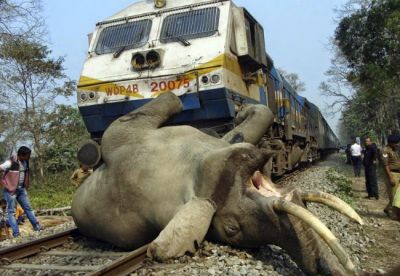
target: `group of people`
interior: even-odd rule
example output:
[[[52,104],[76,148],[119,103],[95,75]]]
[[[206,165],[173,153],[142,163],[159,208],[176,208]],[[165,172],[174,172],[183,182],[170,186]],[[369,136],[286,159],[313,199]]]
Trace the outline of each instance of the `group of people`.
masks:
[[[17,215],[17,203],[19,203],[29,221],[35,231],[40,231],[42,228],[35,216],[30,203],[27,192],[29,185],[29,160],[31,155],[31,151],[28,147],[22,146],[17,150],[17,156],[13,156],[0,165],[0,172],[3,172],[3,176],[1,180],[1,183],[4,188],[3,193],[4,200],[3,203],[3,207],[5,200],[6,205],[3,211],[2,207],[2,212],[6,213],[6,222],[11,228],[13,237],[19,237],[20,233],[16,215]]]
[[[11,227],[13,237],[19,237],[20,235],[19,224],[23,223],[23,218],[27,217],[35,231],[40,231],[42,228],[35,216],[28,197],[27,191],[30,182],[29,173],[29,162],[31,154],[31,150],[27,146],[23,146],[18,149],[16,156],[11,156],[10,158],[0,165],[0,173],[3,173],[0,183],[4,187],[3,194],[4,199],[0,199],[0,225],[2,228]],[[77,187],[92,173],[92,170],[86,166],[82,165],[75,171],[71,177],[72,184]]]
[[[382,164],[384,169],[386,188],[389,198],[389,202],[384,211],[387,215],[396,217],[396,219],[400,221],[400,142],[400,135],[393,134],[388,136],[387,145],[380,154],[380,152],[376,144],[369,137],[365,139],[365,147],[364,150],[356,139],[353,144],[348,146],[346,150],[347,159],[347,163],[352,164],[355,177],[360,177],[361,173],[361,166],[364,165],[366,189],[368,194],[366,198],[379,200],[379,194],[377,176],[377,168],[379,160]]]

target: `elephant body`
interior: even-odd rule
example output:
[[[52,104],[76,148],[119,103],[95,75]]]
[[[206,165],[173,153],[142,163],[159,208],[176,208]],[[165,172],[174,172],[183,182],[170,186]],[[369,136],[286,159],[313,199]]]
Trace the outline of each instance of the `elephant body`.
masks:
[[[239,114],[237,127],[220,139],[206,134],[190,126],[163,126],[173,115],[179,113],[182,108],[179,98],[171,93],[166,93],[140,108],[116,120],[106,131],[102,139],[101,152],[104,164],[93,173],[77,191],[72,204],[73,219],[82,233],[127,249],[134,249],[152,241],[147,255],[161,260],[181,255],[188,251],[196,250],[206,234],[208,238],[240,247],[255,247],[267,244],[275,244],[284,248],[306,273],[344,274],[341,264],[346,266],[343,261],[339,262],[310,227],[295,215],[282,212],[286,201],[306,210],[299,192],[278,187],[259,172],[271,158],[272,153],[255,146],[273,122],[273,115],[266,106],[252,105]]]

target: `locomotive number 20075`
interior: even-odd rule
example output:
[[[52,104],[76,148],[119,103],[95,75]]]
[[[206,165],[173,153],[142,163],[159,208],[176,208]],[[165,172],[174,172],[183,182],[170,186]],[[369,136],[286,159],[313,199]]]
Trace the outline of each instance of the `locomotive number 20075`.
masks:
[[[155,82],[151,82],[150,84],[151,88],[151,92],[163,92],[182,88],[189,88],[190,84],[190,80],[188,79],[181,79],[179,80],[172,80]]]

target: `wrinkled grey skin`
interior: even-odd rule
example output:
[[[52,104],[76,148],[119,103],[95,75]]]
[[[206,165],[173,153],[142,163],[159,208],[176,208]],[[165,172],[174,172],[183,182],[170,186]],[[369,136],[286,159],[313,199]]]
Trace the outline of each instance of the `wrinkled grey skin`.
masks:
[[[216,211],[207,234],[209,239],[240,247],[257,247],[268,244],[275,244],[285,249],[302,269],[308,274],[343,274],[343,270],[336,258],[313,231],[301,221],[287,214],[275,212],[271,206],[271,198],[261,196],[257,191],[246,184],[256,170],[261,170],[270,157],[269,153],[258,149],[251,143],[229,143],[240,136],[244,141],[256,143],[272,122],[272,113],[264,106],[253,106],[245,110],[239,117],[242,124],[221,139],[209,136],[194,128],[187,126],[162,127],[163,123],[182,109],[179,98],[168,92],[142,107],[115,121],[104,134],[101,148],[104,164],[89,177],[76,193],[72,206],[73,218],[82,233],[127,249],[134,249],[154,240],[174,216],[178,209],[195,197],[208,199],[216,205]],[[304,207],[301,200],[295,195],[291,200]]]

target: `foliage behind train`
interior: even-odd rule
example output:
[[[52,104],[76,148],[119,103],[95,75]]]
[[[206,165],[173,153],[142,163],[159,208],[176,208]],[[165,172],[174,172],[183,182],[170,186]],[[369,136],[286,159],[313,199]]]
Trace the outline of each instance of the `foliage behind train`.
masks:
[[[139,107],[162,93],[172,92],[179,96],[183,104],[183,112],[176,116],[169,124],[188,124],[215,135],[222,135],[235,126],[234,116],[247,105],[259,103],[266,105],[271,109],[275,116],[273,127],[265,135],[259,146],[276,150],[277,154],[267,169],[275,175],[280,175],[304,162],[309,162],[320,158],[321,153],[337,148],[338,140],[317,107],[305,98],[298,95],[276,69],[271,58],[266,54],[263,28],[245,8],[237,7],[232,1],[226,0],[148,0],[133,4],[115,15],[97,24],[95,30],[89,37],[89,50],[78,85],[78,105],[88,130],[94,140],[100,143],[103,132],[117,118]]]

